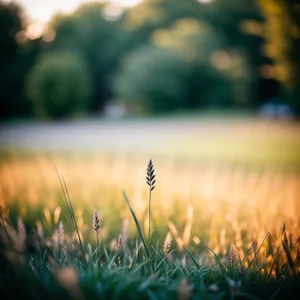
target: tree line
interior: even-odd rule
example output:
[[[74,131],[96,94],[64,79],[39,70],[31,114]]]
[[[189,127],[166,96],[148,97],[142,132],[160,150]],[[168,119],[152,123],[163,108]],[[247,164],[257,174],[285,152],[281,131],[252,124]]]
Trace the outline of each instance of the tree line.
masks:
[[[84,114],[101,113],[108,103],[120,104],[136,113],[162,113],[177,110],[200,109],[204,107],[232,108],[243,107],[256,107],[269,99],[280,96],[298,112],[300,99],[299,83],[300,77],[299,45],[300,41],[300,8],[297,0],[260,1],[242,0],[216,0],[206,3],[194,0],[177,1],[173,0],[145,0],[141,4],[129,9],[124,9],[111,3],[87,3],[80,6],[70,15],[58,14],[53,16],[42,37],[35,39],[29,39],[26,34],[27,23],[21,7],[17,4],[0,2],[1,75],[0,80],[1,96],[1,118],[21,117],[64,118]]]

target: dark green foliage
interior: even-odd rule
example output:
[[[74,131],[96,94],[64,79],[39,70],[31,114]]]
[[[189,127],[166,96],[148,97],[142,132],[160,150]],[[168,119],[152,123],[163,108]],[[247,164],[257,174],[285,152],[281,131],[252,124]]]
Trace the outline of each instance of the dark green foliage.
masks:
[[[0,103],[1,107],[0,112],[0,118],[9,117],[15,113],[19,113],[22,108],[22,94],[20,91],[22,87],[22,77],[24,76],[23,71],[19,69],[21,47],[17,44],[16,37],[17,33],[22,30],[21,9],[19,6],[13,3],[5,4],[0,1],[0,43],[1,47],[0,54],[0,64],[1,68],[0,75]]]
[[[272,47],[273,51],[269,51],[268,56],[273,60],[275,65],[277,68],[276,79],[282,83],[285,90],[285,95],[291,105],[299,116],[300,114],[300,58],[299,54],[300,50],[300,4],[299,0],[273,0],[267,1],[259,0],[258,3],[264,16],[266,21],[264,25],[265,27],[263,33],[267,43]]]
[[[86,62],[88,66],[92,81],[93,95],[91,103],[90,110],[99,112],[103,107],[112,95],[110,87],[110,79],[114,70],[126,52],[127,47],[128,49],[127,38],[128,34],[122,29],[121,19],[114,21],[107,21],[103,15],[103,10],[104,4],[95,2],[81,5],[72,15],[56,15],[50,23],[50,27],[56,31],[56,36],[51,46],[52,49],[58,51],[76,51]]]
[[[183,79],[187,71],[187,67],[178,54],[153,47],[142,47],[132,53],[124,60],[120,72],[116,75],[115,84],[115,90],[117,95],[130,107],[134,109],[140,109],[145,112],[154,111],[163,112],[173,110],[184,106],[186,88],[185,87],[186,83]]]
[[[115,91],[121,100],[125,101],[130,106],[139,106],[146,111],[163,112],[178,109],[193,109],[206,106],[221,107],[239,106],[248,105],[251,101],[250,87],[253,82],[253,74],[247,58],[244,53],[228,48],[224,35],[206,22],[200,21],[194,18],[184,18],[176,20],[169,28],[159,29],[153,32],[151,39],[153,45],[141,47],[126,58],[116,76],[115,85]]]
[[[92,94],[91,81],[89,70],[84,60],[75,54],[67,52],[52,52],[44,54],[40,57],[28,76],[27,85],[27,91],[28,97],[33,103],[36,115],[40,117],[60,118],[72,116],[82,112],[89,106]]]
[[[232,107],[253,105],[260,101],[258,97],[258,91],[254,89],[259,81],[257,70],[261,64],[267,61],[259,52],[263,42],[263,38],[258,36],[250,35],[241,30],[241,25],[244,20],[252,20],[263,21],[255,4],[251,1],[215,1],[205,4],[194,0],[180,1],[165,0],[163,1],[145,1],[139,6],[130,10],[125,18],[126,22],[130,24],[135,35],[143,32],[153,42],[152,37],[157,31],[166,30],[174,33],[171,37],[172,42],[181,45],[184,50],[182,54],[184,56],[192,50],[199,57],[189,62],[179,75],[181,85],[174,88],[179,98],[181,95],[177,90],[186,89],[180,93],[185,97],[181,102],[173,104],[177,108],[193,109],[205,106]],[[190,35],[187,39],[182,37],[180,29],[177,25],[183,20],[195,20],[202,24],[202,30],[193,34],[193,28],[187,26]],[[212,56],[217,50],[222,50],[223,54],[228,55],[231,60],[231,65],[227,71],[220,65],[216,67],[210,64]],[[127,65],[136,63],[133,57],[121,70],[120,76],[132,75],[132,68]],[[160,76],[161,68],[157,68],[151,72],[158,82],[163,79],[164,73]],[[126,95],[123,87],[117,88],[117,92],[121,93],[124,98],[136,98]],[[138,73],[147,72],[144,63]],[[171,55],[175,47],[170,47],[166,49]],[[163,97],[163,93],[158,88],[156,93]],[[155,66],[155,56],[149,53]],[[240,67],[234,64],[240,59]],[[150,103],[155,101],[153,94]],[[141,56],[138,51],[136,53],[137,58]],[[169,39],[162,38],[167,44]],[[166,64],[166,69],[172,72]],[[157,100],[157,102],[164,102],[164,100]],[[242,77],[240,70],[244,71]],[[186,68],[190,71],[186,74]]]
[[[1,55],[1,64],[3,68],[0,79],[2,111],[1,116],[31,115],[32,107],[42,115],[46,115],[42,108],[37,109],[36,100],[32,106],[27,98],[35,97],[36,89],[24,94],[24,80],[31,69],[40,53],[44,56],[48,51],[70,53],[75,51],[86,64],[91,87],[90,102],[79,109],[89,113],[101,112],[107,103],[116,97],[134,110],[161,112],[184,109],[197,109],[206,106],[222,107],[253,106],[259,102],[257,87],[260,79],[258,72],[260,65],[268,61],[260,52],[264,37],[256,35],[249,35],[241,29],[241,23],[245,20],[263,21],[255,4],[249,0],[220,0],[205,4],[195,0],[177,1],[172,0],[154,1],[145,1],[138,6],[125,10],[114,22],[105,16],[106,3],[91,3],[83,4],[70,15],[55,14],[47,27],[55,33],[54,41],[45,41],[42,37],[35,40],[24,39],[26,19],[20,15],[21,9],[14,4],[1,4]],[[191,35],[187,38],[181,35],[178,23],[189,19],[196,20],[205,25],[202,30]],[[163,29],[173,33],[172,39],[184,48],[179,51],[173,47],[163,47],[154,41],[154,36]],[[66,104],[54,109],[46,108],[55,112],[49,113],[48,117],[59,118],[70,115],[78,110],[77,101],[65,100]],[[233,63],[227,70],[217,65],[211,66],[212,55],[219,50],[228,55]],[[62,78],[58,78],[62,85],[55,91],[61,98],[66,92],[62,86],[67,85],[66,90],[70,88]],[[197,59],[187,61],[186,54],[190,50],[199,55]],[[45,90],[44,94],[49,96],[48,85]],[[23,29],[16,40],[15,34]],[[240,58],[240,66],[234,65]]]

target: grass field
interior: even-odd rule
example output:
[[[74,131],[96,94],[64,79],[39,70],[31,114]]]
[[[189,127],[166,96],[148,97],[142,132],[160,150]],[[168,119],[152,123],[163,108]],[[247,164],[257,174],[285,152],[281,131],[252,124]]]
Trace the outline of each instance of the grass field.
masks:
[[[39,278],[39,289],[47,291],[50,297],[68,297],[72,299],[108,298],[123,299],[127,297],[139,299],[240,299],[295,299],[299,298],[300,248],[299,242],[300,230],[300,125],[296,123],[280,123],[260,121],[250,118],[183,118],[82,124],[37,125],[3,127],[0,131],[1,150],[0,161],[0,180],[1,226],[10,240],[0,244],[5,263],[24,267],[25,256],[26,273],[1,272],[1,286],[6,296],[15,295],[9,287],[10,277],[25,276],[29,287],[20,286],[19,291],[33,298],[40,293],[33,287],[31,276]],[[148,243],[149,215],[149,187],[146,183],[146,169],[150,156],[153,160],[156,177],[156,186],[151,195],[151,247]],[[63,176],[72,202],[71,215],[65,200],[57,172]],[[100,231],[96,235],[94,209],[100,214]],[[33,247],[30,232],[35,232],[43,239]],[[124,198],[123,189],[139,223],[136,223]],[[5,244],[15,251],[4,252]],[[78,233],[72,234],[76,222]],[[16,232],[4,228],[17,227]],[[90,127],[89,134],[83,134]]]

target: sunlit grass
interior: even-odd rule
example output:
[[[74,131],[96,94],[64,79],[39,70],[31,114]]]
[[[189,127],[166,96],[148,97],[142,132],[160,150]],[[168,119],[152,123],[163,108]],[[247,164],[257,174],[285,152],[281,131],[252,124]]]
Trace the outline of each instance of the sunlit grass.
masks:
[[[7,283],[4,291],[31,295],[39,289],[45,289],[49,295],[63,295],[62,287],[72,299],[84,299],[84,295],[100,295],[107,297],[112,295],[127,296],[143,299],[142,292],[163,299],[170,297],[182,299],[205,296],[211,299],[225,299],[230,296],[251,298],[249,294],[271,297],[279,291],[293,295],[299,272],[299,211],[300,177],[298,172],[283,173],[272,170],[246,170],[214,165],[203,165],[156,159],[155,164],[157,187],[152,191],[151,214],[151,227],[154,231],[149,242],[148,194],[150,189],[146,184],[146,158],[142,156],[68,156],[39,154],[25,157],[9,155],[1,163],[0,173],[1,191],[1,231],[0,251],[4,251],[4,262],[26,272],[20,274],[14,271],[2,273],[7,277],[17,275],[15,283],[20,287],[14,292]],[[55,165],[65,179],[74,209],[66,206],[64,197],[68,198],[62,177],[58,178]],[[129,211],[121,192],[122,187],[128,195]],[[16,230],[2,223],[11,221]],[[26,278],[27,285],[23,286],[20,280]],[[145,255],[143,249],[152,249]],[[95,209],[101,213],[95,217]],[[38,285],[32,285],[38,277]],[[148,236],[148,246],[144,237]],[[140,236],[143,243],[138,242]]]
[[[208,295],[225,286],[231,294],[237,290],[250,291],[255,294],[272,296],[282,282],[293,284],[299,273],[300,201],[300,185],[298,125],[286,124],[263,131],[261,126],[235,129],[227,137],[214,128],[211,132],[189,131],[184,135],[169,137],[166,142],[159,133],[155,144],[147,143],[149,153],[140,148],[134,153],[118,151],[112,153],[91,151],[86,153],[72,152],[11,151],[2,150],[0,157],[0,204],[17,230],[17,235],[9,230],[13,240],[19,241],[24,228],[38,232],[49,249],[41,256],[29,256],[28,265],[43,278],[50,269],[57,281],[64,287],[64,275],[72,279],[74,286],[82,293],[81,287],[87,284],[94,289],[93,282],[100,280],[106,287],[109,296],[124,285],[133,297],[143,285],[148,292],[151,281],[155,292],[162,289],[171,298],[181,293],[189,299],[191,293]],[[154,163],[156,179],[155,188],[151,194],[151,219],[149,208],[149,187],[146,182],[146,170],[150,152]],[[69,210],[66,204],[57,171],[64,178],[74,209],[74,216],[70,217]],[[206,278],[202,288],[197,289],[198,280]],[[125,194],[136,217],[126,205]],[[79,232],[74,235],[74,219]],[[148,256],[143,252],[143,248],[150,249]],[[143,236],[145,240],[143,246],[138,239]],[[78,235],[82,241],[82,249],[78,244]],[[57,265],[67,268],[59,271]],[[159,289],[163,281],[167,285]],[[130,278],[125,274],[132,271]],[[22,248],[20,240],[16,245]],[[144,279],[139,282],[141,273]],[[148,259],[152,261],[149,269]],[[54,262],[48,257],[53,255]]]
[[[154,237],[162,237],[167,233],[169,221],[182,233],[188,215],[192,215],[192,227],[190,235],[186,240],[187,244],[193,243],[193,237],[202,239],[217,247],[222,230],[226,232],[226,242],[237,243],[236,229],[243,238],[248,234],[254,235],[262,230],[275,232],[281,229],[283,223],[296,225],[299,219],[300,176],[298,172],[282,172],[267,169],[253,170],[220,165],[196,164],[192,162],[180,162],[157,159],[156,164],[158,183],[153,195],[152,206]],[[94,155],[64,156],[39,154],[41,155],[24,157],[12,156],[1,161],[0,173],[1,191],[1,202],[11,210],[12,216],[19,215],[27,222],[39,221],[51,223],[45,213],[47,210],[51,216],[57,207],[64,208],[63,196],[56,173],[55,167],[63,174],[80,221],[84,235],[91,236],[91,217],[95,209],[100,212],[103,223],[101,238],[106,239],[118,235],[124,222],[130,215],[123,199],[122,190],[126,191],[139,218],[147,230],[147,205],[148,191],[144,176],[146,156],[104,156]],[[49,224],[49,230],[53,230],[54,224]]]

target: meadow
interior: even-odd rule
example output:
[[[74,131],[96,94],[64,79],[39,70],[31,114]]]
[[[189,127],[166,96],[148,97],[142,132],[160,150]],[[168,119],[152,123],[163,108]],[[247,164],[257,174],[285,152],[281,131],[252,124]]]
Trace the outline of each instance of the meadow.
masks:
[[[1,144],[0,167],[1,239],[1,291],[8,300],[22,296],[38,300],[42,292],[49,298],[88,299],[92,298],[137,299],[244,299],[299,299],[300,239],[300,127],[298,123],[262,121],[252,118],[223,119],[207,117],[199,120],[195,117],[151,120],[143,120],[93,124],[97,139],[75,139],[65,148],[63,130],[54,132],[57,143],[54,148],[50,135],[42,139],[35,138],[33,144],[25,143],[13,133],[21,128],[2,128],[0,135]],[[149,194],[155,179],[150,201]],[[154,162],[149,169],[149,158]],[[77,127],[71,135],[79,132]],[[31,127],[31,136],[36,137]],[[101,148],[97,143],[101,139]]]

